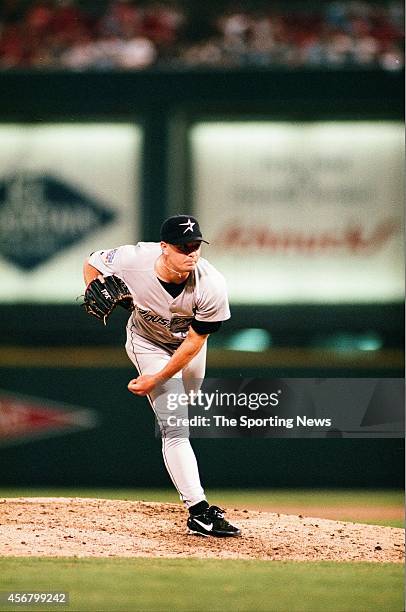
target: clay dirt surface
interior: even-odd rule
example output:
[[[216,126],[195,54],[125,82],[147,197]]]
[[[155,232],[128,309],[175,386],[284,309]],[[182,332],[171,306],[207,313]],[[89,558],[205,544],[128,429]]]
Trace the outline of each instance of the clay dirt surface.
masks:
[[[219,538],[188,535],[186,527],[187,513],[181,504],[78,498],[0,498],[0,548],[2,556],[79,557],[142,557],[242,559],[272,560],[319,561],[326,560],[337,561],[404,562],[404,529],[277,513],[229,508],[225,517],[242,528],[242,538]]]

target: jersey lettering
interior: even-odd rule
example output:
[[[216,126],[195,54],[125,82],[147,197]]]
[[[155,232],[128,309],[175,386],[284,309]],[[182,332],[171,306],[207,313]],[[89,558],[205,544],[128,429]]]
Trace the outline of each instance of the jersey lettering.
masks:
[[[174,333],[182,332],[186,332],[189,328],[191,323],[192,322],[194,317],[180,316],[175,316],[171,319],[170,324],[170,331]]]
[[[142,309],[138,307],[136,309],[144,321],[157,323],[164,326],[168,328],[170,327],[170,321],[156,314],[149,310]]]

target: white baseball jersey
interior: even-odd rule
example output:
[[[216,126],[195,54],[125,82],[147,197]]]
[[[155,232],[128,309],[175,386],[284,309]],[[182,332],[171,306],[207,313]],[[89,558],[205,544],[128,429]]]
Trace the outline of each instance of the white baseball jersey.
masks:
[[[140,242],[135,245],[125,245],[117,248],[94,252],[88,262],[106,276],[113,274],[118,276],[126,283],[132,294],[135,308],[128,322],[139,336],[147,341],[145,348],[150,349],[150,343],[170,351],[175,350],[185,337],[193,319],[204,322],[220,322],[230,318],[230,313],[225,278],[206,259],[200,258],[193,273],[190,274],[181,294],[174,298],[166,291],[157,278],[155,270],[155,262],[161,254],[160,244],[153,242]]]

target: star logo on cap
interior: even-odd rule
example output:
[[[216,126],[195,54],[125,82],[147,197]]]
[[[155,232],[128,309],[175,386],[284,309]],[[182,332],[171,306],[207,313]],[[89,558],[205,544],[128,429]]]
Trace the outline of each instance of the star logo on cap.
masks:
[[[183,226],[187,226],[183,233],[185,234],[187,231],[191,231],[193,234],[193,228],[195,224],[195,222],[192,222],[189,218],[188,221],[185,223],[181,223],[178,225]]]

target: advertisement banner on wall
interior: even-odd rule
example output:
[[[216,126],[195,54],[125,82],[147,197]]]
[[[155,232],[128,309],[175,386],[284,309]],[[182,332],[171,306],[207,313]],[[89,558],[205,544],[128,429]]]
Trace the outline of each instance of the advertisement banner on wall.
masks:
[[[36,440],[42,440],[59,435],[63,435],[95,428],[98,423],[97,411],[79,406],[69,405],[65,403],[52,401],[45,398],[17,394],[0,388],[0,447],[22,444]]]
[[[84,259],[93,251],[133,242],[138,236],[139,181],[137,177],[141,150],[141,129],[133,124],[96,123],[64,124],[57,123],[36,125],[0,125],[0,273],[3,281],[0,291],[0,302],[59,302],[72,303],[83,290],[82,268]]]
[[[205,234],[210,241],[209,258],[227,277],[232,303],[335,303],[389,302],[403,299],[404,286],[403,253],[403,130],[401,122],[209,122],[197,124],[191,131],[194,209]]]

